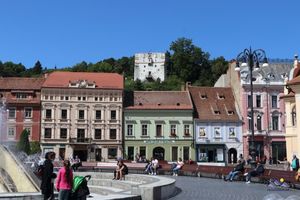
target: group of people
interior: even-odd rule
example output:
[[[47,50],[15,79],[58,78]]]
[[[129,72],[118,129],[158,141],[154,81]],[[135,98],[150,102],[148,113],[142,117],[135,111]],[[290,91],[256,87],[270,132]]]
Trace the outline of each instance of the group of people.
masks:
[[[56,189],[59,193],[59,200],[68,200],[70,196],[72,191],[73,181],[73,172],[71,168],[71,164],[69,160],[64,160],[63,165],[65,166],[61,168],[60,169],[57,175],[53,172],[54,167],[53,162],[56,156],[55,152],[47,152],[45,155],[45,160],[43,165],[43,169],[41,185],[41,191],[44,196],[44,200],[53,200],[54,198],[54,181],[56,178]]]
[[[263,174],[265,169],[263,164],[260,160],[256,160],[256,167],[250,171],[246,173],[245,174],[244,172],[245,168],[245,166],[246,162],[241,154],[239,158],[238,163],[233,169],[224,179],[226,181],[233,181],[234,177],[240,173],[244,173],[244,174],[242,174],[246,177],[246,183],[251,183],[251,177],[259,176],[259,175]],[[250,160],[247,160],[248,163],[250,163]]]

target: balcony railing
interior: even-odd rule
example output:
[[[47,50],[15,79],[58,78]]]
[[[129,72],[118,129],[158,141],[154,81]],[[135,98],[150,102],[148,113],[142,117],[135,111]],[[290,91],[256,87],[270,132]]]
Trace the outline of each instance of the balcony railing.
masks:
[[[91,142],[91,138],[70,138],[69,141],[71,143],[82,143],[87,144]]]

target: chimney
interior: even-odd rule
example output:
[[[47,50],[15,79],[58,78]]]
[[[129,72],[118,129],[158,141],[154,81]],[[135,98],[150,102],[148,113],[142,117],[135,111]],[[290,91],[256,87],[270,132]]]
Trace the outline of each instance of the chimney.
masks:
[[[48,78],[48,75],[50,74],[46,73],[44,74],[44,78]]]

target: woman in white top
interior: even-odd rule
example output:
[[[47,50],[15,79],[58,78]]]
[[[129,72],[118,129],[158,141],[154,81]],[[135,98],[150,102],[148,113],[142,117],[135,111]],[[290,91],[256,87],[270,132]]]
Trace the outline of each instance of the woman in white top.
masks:
[[[178,162],[177,160],[177,165],[176,166],[173,170],[173,176],[178,176],[178,171],[182,168],[184,164],[181,158],[179,158]]]

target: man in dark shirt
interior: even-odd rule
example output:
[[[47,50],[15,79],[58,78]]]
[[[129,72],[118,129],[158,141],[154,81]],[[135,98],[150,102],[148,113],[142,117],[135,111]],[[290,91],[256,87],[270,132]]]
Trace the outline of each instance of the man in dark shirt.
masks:
[[[246,183],[251,183],[251,177],[259,176],[259,175],[263,174],[265,169],[264,170],[264,165],[259,162],[258,161],[257,167],[253,170],[248,173],[245,174],[246,178]]]

